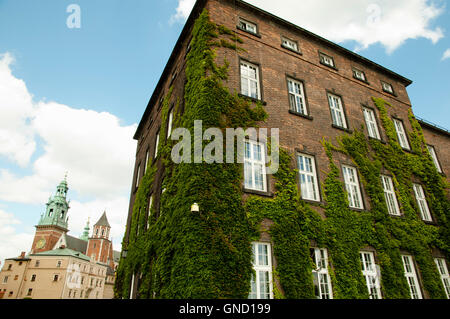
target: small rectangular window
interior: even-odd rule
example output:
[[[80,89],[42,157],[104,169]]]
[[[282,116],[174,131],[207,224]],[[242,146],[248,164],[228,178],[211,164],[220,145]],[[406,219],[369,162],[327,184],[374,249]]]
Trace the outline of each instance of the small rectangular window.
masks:
[[[420,288],[416,271],[412,256],[406,255],[401,255],[404,267],[404,273],[408,283],[410,290],[410,294],[412,299],[423,299],[422,294]]]
[[[35,267],[39,267],[40,266],[40,262],[41,261],[37,260],[35,262]]]
[[[258,33],[257,26],[256,24],[250,22],[243,19],[239,19],[239,21],[238,28],[242,30],[256,35]]]
[[[28,288],[27,296],[31,296],[32,294],[32,288],[30,288],[29,290]]]
[[[6,284],[8,282],[9,276],[5,276],[3,279],[3,283]]]
[[[253,257],[253,268],[256,273],[252,273],[251,282],[251,291],[248,298],[251,299],[273,299],[272,278],[272,270],[271,249],[270,244],[266,243],[258,243],[254,242],[256,243],[252,243]]]
[[[245,188],[249,190],[253,190],[265,192],[267,191],[266,175],[265,154],[265,146],[264,144],[249,140],[245,140],[244,168],[244,172]]]
[[[328,94],[328,100],[332,118],[332,122],[335,126],[347,129],[347,126],[344,112],[341,97],[332,94]]]
[[[333,299],[333,295],[332,291],[331,280],[328,269],[328,254],[327,249],[313,248],[311,251],[311,256],[313,260],[314,265],[313,274],[313,281],[315,289],[315,294],[317,299]]]
[[[380,140],[380,136],[377,123],[374,112],[371,108],[363,107],[363,111],[366,124],[369,136],[376,139]]]
[[[365,279],[369,294],[370,299],[381,299],[381,292],[380,279],[375,262],[375,258],[373,252],[366,252],[362,251],[364,252],[360,252],[360,259],[362,267],[362,272]]]
[[[392,179],[391,177],[385,175],[381,175],[382,184],[384,192],[384,195],[388,209],[388,214],[396,216],[400,216],[400,211]]]
[[[241,61],[240,67],[241,77],[241,94],[256,99],[261,99],[261,94],[259,74],[259,67],[244,61]]]
[[[444,286],[446,294],[448,299],[450,299],[450,277],[446,262],[446,260],[442,258],[435,258],[434,260],[436,264],[440,274],[442,282]]]
[[[394,94],[394,91],[392,85],[388,83],[381,81],[383,91],[391,94]]]
[[[151,194],[149,200],[148,208],[147,223],[147,230],[150,226],[151,220],[151,212],[153,205],[153,194]]]
[[[353,73],[353,76],[354,78],[365,82],[367,81],[366,78],[364,71],[359,70],[359,69],[354,68],[352,69]]]
[[[434,147],[430,145],[427,145],[428,150],[432,158],[434,164],[439,173],[443,173],[443,172],[439,163],[436,152]]]
[[[59,275],[54,275],[53,280],[54,282],[58,281]]]
[[[432,222],[432,218],[431,215],[425,195],[422,185],[418,184],[413,184],[413,187],[417,203],[418,203],[420,213],[422,220]]]
[[[31,278],[31,282],[34,282],[36,280],[36,276],[34,273]]]
[[[62,261],[57,261],[57,266],[55,267],[60,268],[62,264]]]
[[[298,43],[289,39],[282,37],[282,46],[285,48],[289,49],[293,51],[299,52],[298,45]]]
[[[405,149],[410,150],[409,142],[408,141],[402,121],[397,119],[393,119],[399,142],[400,146]]]
[[[335,66],[334,59],[331,57],[323,53],[319,53],[320,61],[321,64],[334,68],[335,68]]]
[[[343,165],[342,167],[344,176],[345,186],[348,194],[348,198],[349,204],[351,208],[359,209],[363,209],[363,205],[361,192],[359,183],[358,174],[356,168],[348,166]]]
[[[297,113],[305,115],[309,115],[308,114],[306,106],[306,101],[304,87],[303,83],[299,81],[288,78],[287,80],[288,86],[289,98],[290,106],[291,110]]]
[[[303,154],[298,154],[297,159],[298,163],[299,177],[300,181],[301,195],[302,199],[316,201],[320,201],[319,190],[319,186],[315,164],[315,159],[311,156]]]

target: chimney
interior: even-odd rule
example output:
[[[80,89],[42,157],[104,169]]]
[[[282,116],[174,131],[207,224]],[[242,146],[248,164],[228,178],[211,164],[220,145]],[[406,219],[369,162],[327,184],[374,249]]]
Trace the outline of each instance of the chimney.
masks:
[[[22,259],[26,258],[25,257],[26,252],[21,252],[20,258]]]
[[[65,249],[67,247],[65,245],[61,245],[60,248],[61,249]]]

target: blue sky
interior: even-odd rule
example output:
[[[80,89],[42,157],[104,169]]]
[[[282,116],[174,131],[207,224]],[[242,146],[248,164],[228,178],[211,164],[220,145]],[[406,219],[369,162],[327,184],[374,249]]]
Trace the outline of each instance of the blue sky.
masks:
[[[9,237],[10,241],[0,245],[0,259],[17,255],[23,250],[28,250],[34,233],[34,227],[45,207],[45,202],[63,177],[65,171],[69,171],[69,197],[73,200],[70,215],[71,235],[79,236],[88,216],[95,222],[105,208],[112,223],[115,248],[119,248],[125,225],[134,159],[135,146],[132,136],[179,35],[194,0],[134,0],[130,1],[108,0],[0,0],[0,57],[4,67],[0,72],[0,82],[3,71],[6,96],[0,97],[0,124],[7,127],[5,134],[18,143],[3,148],[0,129],[0,237]],[[382,0],[312,1],[304,0],[302,10],[292,10],[291,6],[298,6],[300,2],[293,0],[274,1],[256,0],[250,2],[342,45],[414,81],[408,89],[415,114],[444,127],[450,128],[450,58],[442,59],[445,51],[450,49],[450,11],[445,1],[409,0],[390,1]],[[381,21],[388,31],[383,34],[372,28],[368,28],[365,21],[373,3],[380,7]],[[73,2],[81,7],[81,29],[69,29],[65,23],[69,14],[65,9]],[[354,34],[346,29],[352,24],[359,30]],[[333,23],[325,24],[330,14],[334,15]],[[14,119],[2,123],[1,117]],[[318,10],[325,5],[329,10]],[[24,155],[22,149],[29,150]]]

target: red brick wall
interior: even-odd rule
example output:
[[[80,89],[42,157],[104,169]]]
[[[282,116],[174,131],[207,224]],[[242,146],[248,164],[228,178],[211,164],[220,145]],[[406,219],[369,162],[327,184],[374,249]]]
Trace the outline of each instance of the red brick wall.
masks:
[[[60,238],[63,233],[63,231],[55,229],[50,226],[48,227],[41,227],[37,228],[33,242],[32,247],[32,253],[37,253],[45,251],[52,250],[57,242]],[[44,247],[40,249],[36,249],[36,246],[37,242],[42,238],[46,239],[46,243]]]

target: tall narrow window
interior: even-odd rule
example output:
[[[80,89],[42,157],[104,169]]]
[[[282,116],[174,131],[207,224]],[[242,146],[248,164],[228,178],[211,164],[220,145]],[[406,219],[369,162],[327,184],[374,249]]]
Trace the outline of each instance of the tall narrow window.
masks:
[[[156,158],[158,154],[158,148],[159,144],[160,132],[158,132],[156,136],[155,145],[155,146],[154,158]]]
[[[264,144],[248,140],[245,143],[244,170],[245,188],[250,190],[263,191],[263,192],[267,191],[266,180],[265,152]]]
[[[153,205],[153,195],[150,195],[148,210],[147,223],[147,230],[150,226],[151,220],[151,212]]]
[[[316,201],[320,201],[319,193],[319,189],[314,157],[302,154],[299,154],[297,158],[298,160],[299,177],[300,181],[301,193],[302,199]]]
[[[344,112],[341,98],[338,96],[332,94],[328,94],[328,99],[331,112],[332,120],[333,124],[339,127],[343,128],[347,128],[347,126]]]
[[[412,256],[406,255],[402,255],[402,257],[404,268],[405,276],[407,280],[410,290],[410,294],[412,299],[422,299],[422,295],[419,284],[416,271],[413,260]]]
[[[172,131],[173,119],[173,109],[172,109],[169,114],[168,119],[168,125],[167,134],[167,138],[168,140],[170,136]]]
[[[249,299],[273,299],[272,284],[272,272],[271,249],[270,244],[266,243],[252,243],[253,257],[253,268],[255,272],[251,278],[251,291],[249,295]]]
[[[393,119],[399,142],[401,147],[408,150],[410,149],[409,143],[404,129],[403,122],[399,120],[395,119]]]
[[[354,167],[346,166],[342,166],[345,184],[348,195],[349,204],[351,208],[363,209],[363,205],[361,192],[359,182],[357,171]]]
[[[140,173],[140,165],[139,163],[137,171],[136,180],[135,186],[137,189],[139,185]]]
[[[445,290],[448,299],[450,299],[450,277],[445,259],[441,258],[435,258],[434,260],[438,268]]]
[[[321,299],[333,299],[332,289],[331,284],[328,268],[328,258],[327,249],[313,248],[311,251],[311,256],[313,260],[315,267],[313,270],[313,274],[316,298]]]
[[[374,254],[371,252],[360,252],[360,259],[362,267],[362,272],[365,279],[369,294],[370,299],[381,299],[381,295],[380,280],[377,270],[375,262]]]
[[[261,99],[260,85],[259,74],[259,70],[258,66],[242,61],[240,66],[241,74],[241,94],[253,98],[257,99]]]
[[[147,149],[146,154],[144,165],[144,174],[145,174],[147,169],[149,156],[149,149]]]
[[[308,115],[307,113],[306,102],[303,83],[289,78],[287,80],[288,86],[290,106],[291,110],[297,113],[303,114],[304,115]]]
[[[391,177],[385,175],[381,175],[382,185],[383,185],[384,195],[388,209],[388,213],[391,215],[399,216],[400,215],[400,211],[393,184],[393,182]]]
[[[427,145],[428,150],[437,169],[439,173],[443,173],[443,172],[439,163],[436,152],[434,147],[430,145]]]
[[[369,136],[376,139],[380,139],[380,136],[377,123],[376,120],[374,111],[372,109],[364,107],[363,110],[365,120]]]
[[[419,208],[422,220],[432,222],[432,219],[425,195],[422,185],[418,184],[413,184],[413,187],[415,195]]]

